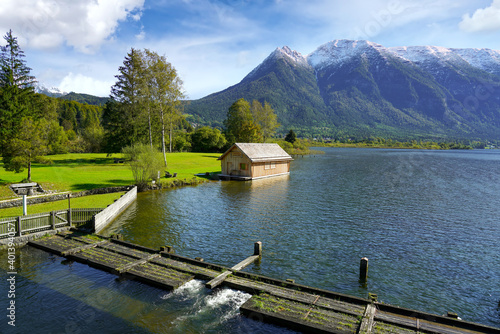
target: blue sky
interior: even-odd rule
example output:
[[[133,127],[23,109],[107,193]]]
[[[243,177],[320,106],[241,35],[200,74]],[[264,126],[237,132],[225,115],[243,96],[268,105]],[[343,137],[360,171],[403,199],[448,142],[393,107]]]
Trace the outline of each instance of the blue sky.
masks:
[[[28,65],[41,84],[63,90],[103,96],[108,96],[119,67],[130,48],[148,48],[166,57],[178,71],[188,98],[196,99],[224,89],[237,83],[271,53],[276,47],[288,46],[306,56],[322,44],[335,39],[365,39],[387,46],[431,45],[458,48],[481,48],[500,49],[500,0],[388,0],[253,0],[28,0],[0,0],[0,32],[4,35],[11,28],[25,53]]]

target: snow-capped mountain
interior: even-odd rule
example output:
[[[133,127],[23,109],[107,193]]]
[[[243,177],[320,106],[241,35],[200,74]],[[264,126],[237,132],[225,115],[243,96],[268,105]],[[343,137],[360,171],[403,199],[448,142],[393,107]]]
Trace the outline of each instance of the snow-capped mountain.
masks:
[[[292,50],[287,46],[281,47],[283,48],[278,47],[259,65],[246,76],[242,81],[249,80],[253,77],[258,76],[258,73],[262,71],[267,71],[266,66],[275,62],[280,59],[285,59],[290,61],[290,64],[307,68],[310,66],[306,57],[294,50]]]
[[[500,139],[500,51],[485,49],[457,49],[432,46],[418,46],[386,47],[369,41],[335,40],[324,44],[308,55],[304,56],[288,47],[277,48],[238,84],[194,102],[186,108],[188,112],[211,121],[223,121],[230,104],[242,97],[248,100],[268,101],[276,111],[280,122],[285,126],[330,128],[332,133],[350,133],[360,136],[378,135],[395,136],[493,138]]]
[[[52,97],[60,97],[68,94],[68,93],[63,91],[56,87],[47,88],[47,87],[42,84],[39,84],[35,85],[35,92],[38,93],[46,95]]]
[[[498,74],[500,67],[500,51],[488,49],[478,49],[470,48],[466,49],[452,48],[448,48],[436,46],[417,46],[385,47],[379,44],[363,40],[359,41],[355,40],[335,40],[321,46],[312,53],[305,57],[310,65],[316,69],[320,69],[325,66],[335,65],[339,65],[343,62],[362,55],[367,56],[377,54],[383,57],[396,57],[413,63],[417,66],[423,67],[438,63],[443,64],[469,65],[475,68],[494,74]]]

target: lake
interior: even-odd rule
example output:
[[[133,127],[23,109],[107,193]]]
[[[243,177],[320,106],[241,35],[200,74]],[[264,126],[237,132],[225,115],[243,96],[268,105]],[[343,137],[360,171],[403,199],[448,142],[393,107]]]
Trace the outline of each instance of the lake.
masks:
[[[212,182],[198,186],[139,194],[137,201],[106,230],[105,234],[122,233],[125,240],[154,248],[169,245],[180,255],[203,258],[208,262],[231,266],[252,254],[254,241],[263,241],[263,257],[260,264],[248,266],[247,271],[282,279],[292,278],[298,283],[362,297],[371,292],[378,294],[379,301],[438,314],[454,312],[465,320],[500,327],[500,150],[450,151],[322,148],[326,154],[297,157],[292,163],[290,176],[243,182]],[[59,333],[115,332],[140,333],[242,333],[253,332],[272,333],[289,331],[251,321],[238,315],[238,307],[251,296],[228,288],[212,292],[206,289],[201,281],[193,281],[177,291],[170,293],[131,281],[120,281],[114,276],[26,246],[18,252],[19,275],[17,288],[19,329],[38,327],[42,332]],[[360,257],[369,257],[369,277],[366,286],[358,281]],[[2,280],[0,288],[6,292],[7,284]]]

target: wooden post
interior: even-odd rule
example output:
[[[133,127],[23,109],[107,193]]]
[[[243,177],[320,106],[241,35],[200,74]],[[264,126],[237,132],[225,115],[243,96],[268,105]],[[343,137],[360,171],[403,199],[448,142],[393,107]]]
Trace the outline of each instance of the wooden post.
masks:
[[[360,281],[365,282],[367,281],[368,273],[368,258],[364,257],[363,257],[360,262],[360,275],[359,277]]]
[[[55,220],[55,211],[51,211],[50,217],[51,221],[52,229],[54,230],[56,229]]]
[[[68,194],[68,219],[69,227],[72,227],[72,215],[71,204],[70,197],[71,199],[71,194]]]
[[[171,254],[175,253],[173,247],[174,246],[162,246],[161,248],[160,246],[160,251],[162,252],[169,253],[173,253]]]
[[[21,216],[18,216],[17,219],[17,234],[18,236],[22,236],[21,218]]]
[[[260,242],[255,242],[254,247],[254,255],[261,256],[262,256],[262,242],[258,241]]]

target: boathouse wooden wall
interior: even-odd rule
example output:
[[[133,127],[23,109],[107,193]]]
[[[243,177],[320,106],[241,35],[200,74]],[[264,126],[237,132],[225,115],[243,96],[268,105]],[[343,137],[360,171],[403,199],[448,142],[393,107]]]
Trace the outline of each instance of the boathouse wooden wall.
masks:
[[[242,176],[246,176],[251,177],[252,165],[251,161],[235,146],[223,159],[221,163],[222,174],[227,175]],[[245,169],[240,169],[244,166],[241,165],[244,164]]]
[[[252,177],[255,178],[267,177],[276,175],[285,174],[289,173],[290,169],[290,161],[273,161],[271,162],[261,162],[252,164]]]

